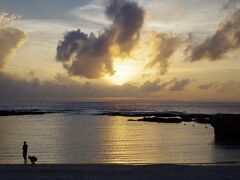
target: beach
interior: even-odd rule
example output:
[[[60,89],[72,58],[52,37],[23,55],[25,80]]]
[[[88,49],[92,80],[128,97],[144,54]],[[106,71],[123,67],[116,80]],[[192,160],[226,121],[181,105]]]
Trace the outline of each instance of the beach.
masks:
[[[0,165],[0,174],[1,180],[7,180],[14,179],[18,180],[27,179],[41,179],[46,180],[59,179],[63,180],[68,179],[112,179],[118,180],[116,179],[134,180],[132,179],[144,180],[157,179],[170,180],[174,179],[175,180],[208,180],[212,179],[223,180],[235,180],[239,179],[240,175],[240,164],[168,164],[146,165],[129,165],[107,164],[39,164],[35,165]]]

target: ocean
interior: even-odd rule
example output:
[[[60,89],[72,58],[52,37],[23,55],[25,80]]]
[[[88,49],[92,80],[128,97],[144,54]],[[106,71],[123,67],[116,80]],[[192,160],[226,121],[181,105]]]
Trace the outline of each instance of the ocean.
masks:
[[[201,124],[196,124],[192,122],[176,124],[128,121],[129,117],[99,115],[100,113],[113,112],[163,112],[202,113],[208,114],[225,113],[240,113],[240,103],[159,103],[123,102],[119,103],[115,102],[96,102],[98,103],[91,102],[87,103],[46,103],[4,104],[0,105],[0,110],[24,111],[31,110],[46,112],[52,112],[41,115],[11,116],[0,116],[0,164],[23,164],[22,151],[22,147],[23,141],[27,141],[29,147],[28,151],[28,155],[34,155],[38,157],[38,163],[66,163],[70,164],[107,163],[136,164],[181,163],[211,163],[240,162],[240,144],[220,144],[215,142],[213,129],[211,125]]]

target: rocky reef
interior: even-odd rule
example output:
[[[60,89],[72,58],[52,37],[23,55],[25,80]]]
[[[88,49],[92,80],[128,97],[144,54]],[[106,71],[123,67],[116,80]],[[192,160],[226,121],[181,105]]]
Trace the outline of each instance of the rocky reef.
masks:
[[[145,112],[147,113],[141,112],[129,112],[131,113],[125,112],[112,112],[108,114],[106,113],[103,115],[116,116],[137,117],[139,117],[139,119],[129,119],[129,121],[141,121],[146,122],[167,123],[172,123],[193,122],[203,124],[209,124],[214,128],[214,132],[216,141],[239,141],[240,143],[240,114],[189,114],[178,112]]]
[[[214,129],[215,139],[218,141],[240,141],[240,115],[238,114],[218,114],[214,116],[213,117],[210,122]]]
[[[240,141],[240,114],[217,114],[213,115],[199,114],[193,114],[191,115],[179,115],[176,117],[145,117],[136,121],[140,121],[154,122],[163,123],[173,123],[190,122],[194,122],[202,124],[209,124],[214,128],[214,132],[216,141]]]
[[[37,109],[29,109],[25,110],[26,109],[22,110],[0,110],[0,116],[16,116],[31,115],[42,115],[51,113],[55,113],[54,112],[48,111],[41,111]]]

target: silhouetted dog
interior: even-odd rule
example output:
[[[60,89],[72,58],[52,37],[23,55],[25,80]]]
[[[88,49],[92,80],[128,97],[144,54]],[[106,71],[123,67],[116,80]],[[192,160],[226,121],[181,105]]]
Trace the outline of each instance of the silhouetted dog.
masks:
[[[28,159],[32,162],[30,163],[35,164],[36,160],[37,162],[37,157],[33,156],[28,156]]]

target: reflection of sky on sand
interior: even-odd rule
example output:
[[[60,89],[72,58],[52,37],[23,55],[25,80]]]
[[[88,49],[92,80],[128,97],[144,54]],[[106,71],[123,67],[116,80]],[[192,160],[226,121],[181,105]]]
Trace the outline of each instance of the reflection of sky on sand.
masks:
[[[128,118],[120,117],[96,116],[72,114],[48,114],[50,115],[38,116],[0,117],[0,128],[1,132],[0,145],[0,163],[22,163],[22,143],[25,139],[29,146],[29,154],[36,155],[39,159],[39,163],[178,163],[200,163],[230,161],[238,161],[239,155],[238,149],[232,149],[220,148],[214,144],[214,140],[213,129],[209,126],[198,124],[193,125],[192,123],[180,124],[163,124],[127,121]]]

